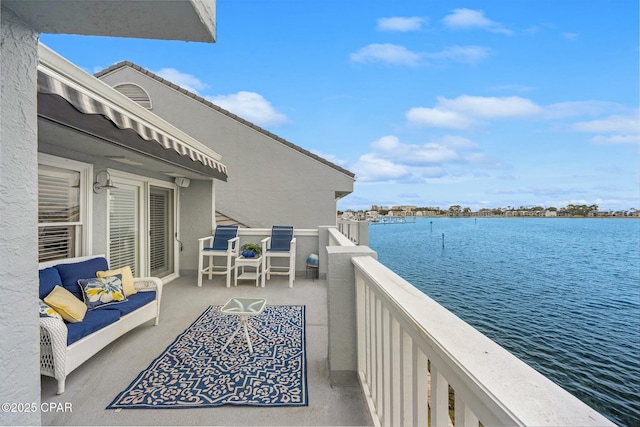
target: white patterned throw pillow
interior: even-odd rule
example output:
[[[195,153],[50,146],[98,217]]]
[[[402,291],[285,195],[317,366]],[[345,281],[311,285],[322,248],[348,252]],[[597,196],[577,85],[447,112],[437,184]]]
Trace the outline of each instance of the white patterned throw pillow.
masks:
[[[82,290],[84,301],[89,310],[108,305],[127,301],[123,288],[122,277],[119,273],[118,275],[101,278],[81,279],[77,281]]]
[[[46,318],[46,317],[62,319],[61,315],[42,300],[40,298],[39,300],[39,313],[40,317],[42,317]]]

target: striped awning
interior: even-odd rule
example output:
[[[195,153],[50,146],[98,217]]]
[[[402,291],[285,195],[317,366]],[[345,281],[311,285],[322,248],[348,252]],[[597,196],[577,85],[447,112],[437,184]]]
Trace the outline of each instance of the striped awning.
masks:
[[[194,162],[198,162],[211,171],[207,175],[226,181],[228,175],[226,166],[217,160],[178,138],[156,128],[131,114],[127,113],[109,105],[98,96],[83,92],[50,75],[38,70],[38,93],[57,95],[63,98],[81,113],[101,116],[107,119],[120,129],[132,130],[141,138],[149,142],[160,145],[165,149],[174,151],[181,156],[185,156]],[[157,150],[149,146],[149,150],[157,154]]]

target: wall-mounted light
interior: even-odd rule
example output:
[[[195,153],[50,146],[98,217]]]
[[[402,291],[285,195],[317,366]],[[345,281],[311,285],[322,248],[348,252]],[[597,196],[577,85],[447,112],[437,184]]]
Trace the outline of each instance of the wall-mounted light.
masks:
[[[104,188],[108,189],[117,188],[119,187],[114,186],[112,180],[108,171],[104,170],[99,172],[96,176],[96,181],[93,186],[93,189],[95,193],[101,193]],[[103,184],[100,183],[100,177],[102,174],[106,174],[105,183]]]

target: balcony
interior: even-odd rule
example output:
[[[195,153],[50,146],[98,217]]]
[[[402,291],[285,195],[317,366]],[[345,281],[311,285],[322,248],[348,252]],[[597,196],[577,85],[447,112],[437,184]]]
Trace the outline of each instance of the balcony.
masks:
[[[225,288],[225,276],[215,276],[213,281],[204,280],[203,288],[196,287],[196,276],[182,277],[166,285],[163,291],[161,320],[158,326],[148,323],[131,331],[104,349],[69,375],[64,395],[56,395],[56,381],[49,377],[42,377],[42,402],[72,403],[72,412],[42,413],[42,425],[280,425],[372,425],[363,394],[358,387],[331,387],[327,367],[327,294],[325,280],[304,280],[304,273],[290,290],[286,277],[275,277],[268,281],[265,288],[256,288],[252,281],[243,281],[236,287]],[[105,410],[106,406],[182,332],[210,305],[221,305],[234,296],[264,297],[270,305],[305,304],[307,309],[307,368],[309,407],[274,407],[270,408],[231,406],[213,408],[152,410],[144,409]]]
[[[56,385],[53,379],[42,376],[42,402],[72,403],[73,412],[43,413],[42,422],[49,425],[85,424],[204,425],[341,425],[425,426],[532,425],[572,425],[593,426],[614,425],[610,421],[555,384],[444,308],[377,261],[375,252],[365,246],[357,246],[334,227],[321,227],[317,230],[296,230],[298,250],[297,271],[303,271],[307,254],[314,251],[320,255],[320,279],[312,280],[299,273],[293,289],[289,289],[286,278],[272,278],[265,288],[257,288],[247,281],[237,287],[225,288],[223,277],[218,277],[198,289],[195,276],[184,276],[165,286],[160,326],[143,325],[117,340],[71,374],[67,380],[67,391],[61,396],[55,395]],[[210,305],[221,305],[232,296],[265,297],[269,304],[304,304],[307,308],[307,334],[309,406],[290,408],[224,407],[205,409],[149,410],[107,410],[103,408]],[[270,232],[263,229],[241,229],[241,242],[259,240]]]

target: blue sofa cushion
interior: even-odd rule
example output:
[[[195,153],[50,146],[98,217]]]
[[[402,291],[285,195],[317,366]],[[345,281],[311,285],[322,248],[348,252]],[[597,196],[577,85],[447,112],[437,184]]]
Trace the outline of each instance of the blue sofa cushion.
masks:
[[[128,301],[106,306],[93,311],[105,311],[109,310],[118,311],[121,317],[128,314],[141,307],[155,300],[156,295],[156,291],[147,291],[134,294],[127,297]]]
[[[39,298],[42,300],[51,293],[56,285],[62,286],[62,280],[58,271],[55,267],[51,267],[39,270]]]
[[[68,290],[79,299],[83,301],[82,291],[78,283],[78,279],[96,278],[96,271],[105,271],[109,269],[107,261],[105,258],[102,257],[74,263],[66,264],[60,264],[56,266],[62,280],[62,286]]]
[[[67,346],[94,332],[119,320],[121,314],[116,310],[94,310],[87,312],[84,318],[81,322],[73,323],[66,323],[68,331]]]

